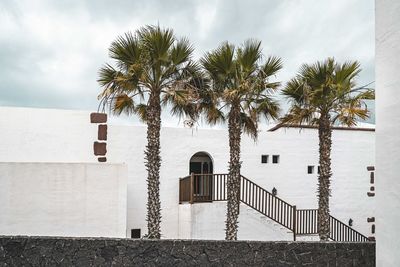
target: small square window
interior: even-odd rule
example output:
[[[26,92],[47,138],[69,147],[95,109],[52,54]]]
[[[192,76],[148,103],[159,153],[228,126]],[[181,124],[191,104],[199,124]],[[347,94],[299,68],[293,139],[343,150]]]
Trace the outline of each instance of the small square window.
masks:
[[[261,163],[268,163],[268,155],[262,155],[261,158]]]
[[[313,174],[314,172],[314,166],[310,165],[307,167],[307,173],[309,174]]]
[[[141,238],[141,229],[131,229],[131,238]]]
[[[275,164],[279,163],[279,157],[281,156],[277,155],[273,155],[272,158],[272,163]]]

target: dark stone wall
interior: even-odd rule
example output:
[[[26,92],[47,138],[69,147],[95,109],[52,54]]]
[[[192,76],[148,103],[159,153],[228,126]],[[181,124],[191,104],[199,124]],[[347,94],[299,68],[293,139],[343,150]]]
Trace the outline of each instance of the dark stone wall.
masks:
[[[371,242],[366,243],[308,242],[269,242],[237,241],[233,242],[221,241],[179,240],[161,240],[157,241],[149,240],[120,239],[102,238],[79,238],[6,236],[0,236],[0,266],[134,266],[305,266],[375,266],[375,243]]]

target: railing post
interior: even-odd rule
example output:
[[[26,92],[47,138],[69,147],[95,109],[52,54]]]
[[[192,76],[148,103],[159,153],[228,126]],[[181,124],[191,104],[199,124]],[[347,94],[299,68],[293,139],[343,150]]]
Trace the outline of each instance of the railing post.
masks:
[[[190,204],[193,204],[194,200],[193,202],[194,198],[193,200],[194,196],[194,174],[192,171],[190,178]]]
[[[296,226],[297,222],[297,209],[295,204],[293,207],[293,238],[295,242],[296,240],[296,232],[297,224]]]

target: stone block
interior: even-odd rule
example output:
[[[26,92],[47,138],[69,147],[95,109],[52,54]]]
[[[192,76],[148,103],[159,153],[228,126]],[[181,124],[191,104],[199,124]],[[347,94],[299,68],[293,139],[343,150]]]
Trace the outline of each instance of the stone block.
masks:
[[[107,114],[105,113],[91,113],[90,116],[90,122],[93,123],[106,123],[107,121]]]
[[[107,160],[107,158],[105,157],[99,157],[98,160],[98,162],[106,162]]]
[[[94,155],[98,156],[102,156],[106,155],[107,151],[106,147],[106,143],[102,142],[94,142],[93,148],[94,150]]]
[[[373,166],[367,166],[367,170],[370,171],[374,171],[375,169],[375,167]]]
[[[107,140],[107,126],[106,124],[102,124],[98,126],[98,140],[102,140],[103,141]]]

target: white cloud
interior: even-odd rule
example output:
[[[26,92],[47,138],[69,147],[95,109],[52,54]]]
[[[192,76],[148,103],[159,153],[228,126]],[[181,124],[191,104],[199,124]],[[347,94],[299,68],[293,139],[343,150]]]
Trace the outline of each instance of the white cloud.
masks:
[[[198,59],[205,51],[215,48],[224,40],[239,44],[247,38],[252,37],[262,40],[265,53],[281,56],[284,61],[284,68],[278,76],[280,80],[285,81],[294,75],[301,64],[334,56],[340,61],[348,59],[359,60],[365,70],[360,77],[360,83],[374,81],[374,0],[343,0],[329,1],[309,0],[239,1],[241,0],[185,1],[181,0],[175,1],[153,0],[145,1],[63,0],[23,0],[19,1],[3,0],[0,5],[0,105],[14,105],[65,108],[97,109],[99,88],[96,81],[98,68],[108,60],[108,47],[117,36],[127,31],[133,31],[146,24],[159,24],[166,27],[172,27],[178,36],[187,36],[194,43],[196,50],[195,55]],[[164,121],[175,125],[177,120],[171,119],[166,113]]]

